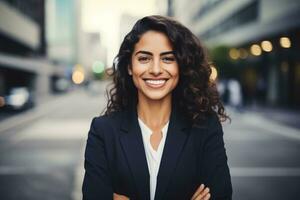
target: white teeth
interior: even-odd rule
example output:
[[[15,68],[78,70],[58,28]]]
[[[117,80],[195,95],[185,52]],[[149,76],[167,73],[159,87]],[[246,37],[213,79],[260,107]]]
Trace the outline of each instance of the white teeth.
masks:
[[[163,84],[167,81],[165,80],[146,80],[146,82],[150,84],[157,85]]]

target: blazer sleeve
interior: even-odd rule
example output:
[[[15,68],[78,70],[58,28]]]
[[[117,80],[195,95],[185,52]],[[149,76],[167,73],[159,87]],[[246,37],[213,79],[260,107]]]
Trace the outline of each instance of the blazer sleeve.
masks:
[[[224,145],[223,132],[221,124],[216,114],[213,118],[211,118],[210,124],[208,127],[208,134],[205,141],[204,148],[204,153],[203,157],[204,166],[202,170],[202,175],[203,179],[205,185],[210,188],[211,200],[232,200],[232,189],[231,178],[229,168],[227,162],[227,157]]]
[[[100,129],[100,122],[99,118],[95,117],[92,121],[89,132],[88,133],[88,137],[85,152],[85,160],[84,164],[85,170],[85,174],[82,189],[83,196],[83,200],[109,200],[113,199],[113,189],[109,173],[108,165],[107,160],[105,153],[105,148],[103,136],[103,132]]]

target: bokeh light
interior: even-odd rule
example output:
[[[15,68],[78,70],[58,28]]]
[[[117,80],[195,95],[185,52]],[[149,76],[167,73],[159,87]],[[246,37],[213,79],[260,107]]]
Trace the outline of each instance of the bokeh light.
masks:
[[[76,84],[80,84],[84,81],[85,77],[84,69],[82,65],[78,64],[74,66],[72,76],[72,81]]]
[[[95,61],[92,66],[92,69],[94,73],[99,74],[103,72],[105,67],[104,63],[100,61]]]
[[[262,49],[266,52],[271,52],[273,48],[272,43],[270,41],[264,40],[266,41],[262,41],[261,44]]]
[[[250,51],[252,55],[257,56],[261,55],[262,51],[259,45],[255,44],[254,44],[250,47]]]
[[[76,84],[81,84],[84,80],[84,73],[80,71],[74,71],[72,75],[72,81]]]
[[[240,55],[238,50],[234,48],[233,48],[229,50],[229,54],[230,58],[234,60],[238,59]]]
[[[211,80],[215,81],[217,79],[218,73],[216,68],[214,67],[216,66],[211,66],[211,70],[212,70],[210,77]]]
[[[291,42],[289,38],[287,37],[281,37],[280,39],[280,43],[281,47],[286,48],[290,48],[291,46]]]

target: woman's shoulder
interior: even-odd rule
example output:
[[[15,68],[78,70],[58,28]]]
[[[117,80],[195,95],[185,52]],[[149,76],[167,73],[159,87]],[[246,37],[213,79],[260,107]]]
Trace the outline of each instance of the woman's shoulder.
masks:
[[[97,129],[98,128],[105,129],[109,128],[116,127],[121,124],[124,114],[124,112],[120,111],[116,112],[114,112],[109,114],[105,114],[103,115],[93,117],[92,121],[92,125]]]
[[[219,117],[215,111],[213,111],[213,112],[205,114],[205,116],[195,121],[194,125],[195,127],[204,128],[210,128],[218,126],[222,125],[221,124],[219,118]]]

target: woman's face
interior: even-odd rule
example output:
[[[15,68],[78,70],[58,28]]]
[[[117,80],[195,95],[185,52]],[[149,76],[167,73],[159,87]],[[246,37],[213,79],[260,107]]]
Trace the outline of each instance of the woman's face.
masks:
[[[160,100],[171,97],[171,93],[178,83],[179,77],[179,73],[178,64],[176,60],[172,46],[167,36],[163,33],[151,30],[144,33],[140,39],[138,43],[136,43],[131,59],[131,67],[129,67],[129,73],[132,77],[134,83],[138,91],[138,95],[139,99],[144,98],[152,100]]]

